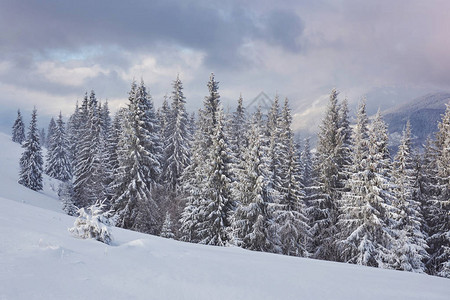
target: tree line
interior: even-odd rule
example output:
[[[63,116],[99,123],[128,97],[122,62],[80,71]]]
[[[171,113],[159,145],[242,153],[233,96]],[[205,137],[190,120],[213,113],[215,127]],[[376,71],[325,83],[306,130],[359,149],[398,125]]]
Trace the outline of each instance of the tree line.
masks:
[[[328,105],[319,129],[317,146],[313,151],[308,140],[297,142],[291,129],[292,117],[288,99],[281,102],[277,96],[269,112],[265,115],[260,108],[251,114],[247,112],[241,95],[234,113],[226,113],[221,104],[218,83],[212,73],[207,85],[208,93],[197,115],[188,115],[181,80],[177,77],[170,97],[166,97],[161,107],[156,109],[143,81],[132,83],[126,107],[119,110],[111,118],[107,102],[99,103],[93,90],[76,106],[66,125],[60,114],[56,121],[51,120],[48,130],[46,163],[44,168],[35,108],[26,139],[20,110],[13,128],[13,141],[23,144],[24,151],[20,160],[19,183],[35,190],[42,190],[42,172],[62,181],[59,191],[64,210],[74,216],[78,208],[86,207],[100,200],[113,212],[113,222],[119,227],[195,243],[221,246],[236,245],[246,249],[430,274],[450,278],[450,104],[446,110],[435,136],[428,139],[423,154],[413,149],[410,124],[406,122],[398,151],[394,156],[389,152],[387,127],[379,111],[371,120],[367,115],[364,100],[358,107],[355,124],[351,125],[347,100],[340,101],[336,89],[331,92]]]

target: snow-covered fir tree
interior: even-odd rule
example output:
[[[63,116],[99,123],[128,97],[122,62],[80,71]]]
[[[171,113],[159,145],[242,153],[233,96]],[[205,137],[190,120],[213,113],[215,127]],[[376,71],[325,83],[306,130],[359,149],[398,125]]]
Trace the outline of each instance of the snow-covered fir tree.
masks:
[[[189,166],[184,171],[182,174],[182,178],[183,190],[186,196],[183,211],[180,217],[180,239],[183,241],[198,243],[199,241],[199,237],[197,227],[199,221],[202,217],[199,213],[200,202],[203,200],[203,183],[205,179],[204,163],[204,154],[203,145],[204,133],[200,130],[194,130],[191,151],[191,158]],[[191,129],[196,128],[201,128],[200,123],[202,119],[198,119],[196,125],[190,125]],[[200,110],[199,115],[202,115]]]
[[[299,150],[300,151],[301,171],[301,183],[304,189],[305,197],[308,197],[309,193],[308,188],[312,186],[313,184],[314,179],[313,174],[314,170],[313,169],[313,157],[311,152],[310,139],[311,138],[306,138],[303,145],[303,149]]]
[[[280,166],[284,163],[283,160],[283,155],[286,151],[287,143],[281,140],[283,134],[281,125],[282,119],[279,102],[278,96],[276,96],[267,117],[265,132],[268,142],[267,154],[269,159],[269,168],[270,184],[273,189],[279,194],[281,193],[283,176]],[[277,197],[275,197],[273,202],[277,202]]]
[[[107,99],[105,102],[100,104],[99,107],[99,114],[100,122],[102,137],[105,140],[107,140],[110,133],[111,128],[112,124],[108,102]]]
[[[98,108],[98,103],[94,91],[91,91],[89,99],[86,92],[79,114],[79,122],[80,127],[76,140],[78,149],[75,157],[76,163],[73,171],[74,179],[74,201],[77,207],[83,207],[91,205],[99,199],[99,191],[101,188],[101,175],[99,171],[101,167],[99,156],[100,146],[100,139],[101,129]]]
[[[204,157],[202,153],[201,143],[202,135],[199,130],[194,134],[193,145],[191,149],[192,153],[190,165],[185,169],[182,175],[183,189],[186,195],[185,204],[180,217],[180,240],[194,243],[198,243],[200,239],[198,234],[197,225],[202,217],[199,213],[200,203],[203,199],[203,188],[202,183],[204,180],[203,163]]]
[[[69,148],[68,142],[65,131],[65,124],[62,118],[61,111],[55,124],[52,129],[52,134],[49,138],[49,147],[47,153],[46,166],[45,173],[51,177],[63,181],[68,181],[72,176],[71,169],[71,165],[69,159]]]
[[[180,183],[182,172],[190,163],[190,137],[188,116],[186,110],[186,101],[184,96],[182,83],[178,76],[173,83],[173,90],[171,98],[172,102],[169,118],[165,118],[165,138],[164,161],[164,166],[162,175],[165,182],[169,184],[171,190],[175,191],[180,187]],[[167,115],[166,108],[161,109],[161,115]]]
[[[200,243],[211,245],[225,246],[231,239],[231,217],[235,205],[232,193],[232,161],[231,154],[225,134],[223,110],[220,107],[217,113],[215,131],[212,137],[212,143],[208,155],[205,159],[205,182],[203,182],[203,190],[204,194],[203,201],[200,202],[199,211],[202,218],[197,225],[198,233],[200,237]]]
[[[76,216],[79,209],[74,203],[73,200],[73,185],[71,181],[65,181],[67,182],[63,182],[59,185],[58,192],[58,196],[62,204],[62,208],[64,212],[71,216]]]
[[[28,131],[27,138],[22,146],[24,149],[20,159],[20,170],[18,183],[26,187],[36,191],[42,190],[43,186],[42,180],[43,166],[43,160],[41,151],[41,147],[39,139],[39,131],[37,125],[37,111],[35,107],[32,113],[31,120]]]
[[[202,149],[203,149],[205,156],[208,152],[212,144],[212,138],[215,132],[217,121],[217,111],[219,110],[220,102],[220,96],[218,91],[219,87],[219,82],[215,80],[214,74],[211,74],[207,85],[209,92],[208,96],[205,97],[202,110],[200,110],[199,115],[198,130],[203,133]]]
[[[419,179],[420,183],[420,191],[422,195],[422,211],[424,219],[423,227],[427,237],[429,259],[426,263],[427,274],[435,275],[436,267],[433,260],[433,253],[439,248],[434,246],[434,244],[431,238],[437,231],[440,219],[440,209],[436,206],[437,202],[437,198],[440,192],[437,175],[437,167],[436,165],[438,152],[435,141],[429,135],[424,146],[424,152],[422,156],[421,165],[422,165]]]
[[[111,170],[113,170],[114,175],[119,166],[118,155],[118,146],[122,129],[122,125],[126,123],[124,120],[128,117],[128,112],[127,108],[122,107],[115,113],[110,130],[108,138],[108,159],[110,166]]]
[[[339,214],[338,207],[338,202],[341,196],[341,192],[344,185],[343,178],[345,155],[343,132],[341,125],[346,123],[345,114],[339,115],[338,93],[334,88],[330,95],[327,109],[318,134],[317,157],[315,168],[318,176],[317,180],[317,184],[320,189],[320,196],[310,200],[313,235],[313,243],[314,249],[313,256],[316,258],[330,260],[338,260],[338,255],[335,245],[335,238],[338,230],[336,226],[337,220]],[[344,109],[343,113],[347,113]]]
[[[187,194],[187,202],[180,220],[181,224],[182,240],[222,246],[227,244],[231,240],[230,224],[231,213],[234,206],[231,191],[231,153],[225,133],[225,121],[223,110],[220,106],[220,96],[218,90],[218,84],[212,73],[208,85],[209,94],[205,98],[203,107],[199,114],[198,128],[195,136],[192,160],[184,175],[184,189]]]
[[[155,233],[157,229],[157,221],[159,217],[158,207],[153,197],[153,190],[160,172],[159,158],[161,154],[159,146],[159,138],[157,134],[157,122],[151,99],[143,82],[138,86],[133,82],[129,96],[128,108],[122,122],[117,153],[119,166],[112,185],[113,194],[112,201],[112,208],[117,220],[116,225],[120,227],[144,232]]]
[[[104,189],[104,194],[105,204],[107,207],[111,207],[111,201],[114,192],[112,187],[114,180],[118,173],[119,164],[118,157],[118,150],[119,140],[122,129],[122,121],[124,117],[125,112],[126,108],[120,108],[116,113],[107,130],[108,131],[103,141],[103,146],[102,146],[104,153],[102,157],[102,163],[104,164],[105,172],[103,181]]]
[[[341,193],[346,191],[345,185],[348,179],[349,171],[352,162],[351,156],[352,134],[352,130],[350,125],[349,116],[348,100],[345,98],[340,104],[338,109],[339,121],[339,133],[340,141],[338,149],[337,162],[339,169],[338,175],[339,189]]]
[[[197,120],[196,119],[196,115],[193,111],[189,117],[189,121],[188,126],[190,134],[191,139],[192,141],[197,127],[196,124]]]
[[[167,212],[165,217],[163,225],[161,231],[160,236],[166,238],[170,239],[174,239],[175,237],[175,236],[172,230],[172,223],[170,214]]]
[[[13,125],[12,130],[12,141],[17,143],[22,144],[25,140],[25,127],[22,118],[22,116],[19,109],[17,112],[17,117]]]
[[[51,139],[55,131],[56,125],[56,123],[53,117],[52,117],[49,123],[48,129],[47,130],[46,141],[46,145],[45,145],[48,149],[51,148]]]
[[[397,269],[422,273],[425,272],[425,262],[428,256],[426,249],[428,248],[422,228],[424,221],[422,216],[420,204],[414,197],[417,193],[415,185],[415,167],[413,157],[411,139],[411,129],[409,121],[408,121],[404,130],[400,145],[397,154],[394,159],[392,174],[392,180],[394,185],[395,205],[398,211],[397,223],[394,227],[396,236],[395,253],[398,262],[395,266]]]
[[[393,212],[391,205],[393,198],[390,192],[391,188],[387,176],[389,169],[389,154],[387,146],[388,142],[386,126],[379,113],[369,128],[364,101],[359,107],[353,138],[353,162],[350,177],[348,181],[348,192],[344,193],[341,203],[341,213],[338,223],[340,229],[338,245],[341,255],[340,259],[345,262],[377,267],[390,267],[395,263],[392,251],[394,240],[390,222]]]
[[[171,109],[169,105],[167,93],[164,97],[162,105],[159,109],[158,107],[157,113],[156,113],[160,128],[160,137],[163,143],[163,147],[165,150],[165,146],[167,135],[167,131],[171,117]]]
[[[108,209],[110,206],[110,197],[111,193],[110,189],[110,185],[113,180],[113,165],[112,167],[110,156],[115,154],[111,154],[111,148],[114,148],[117,144],[110,146],[111,141],[110,138],[112,127],[109,109],[107,100],[103,103],[99,103],[98,109],[99,117],[99,126],[100,130],[99,137],[99,142],[97,154],[98,166],[95,170],[94,176],[98,181],[97,187],[95,192],[97,199],[101,199]]]
[[[301,182],[301,173],[299,156],[295,145],[291,128],[292,118],[287,99],[286,97],[282,112],[282,117],[279,126],[281,130],[280,142],[282,143],[281,164],[279,167],[281,170],[281,180],[282,184],[279,197],[278,202],[274,204],[274,212],[273,212],[276,230],[280,238],[280,242],[283,254],[298,256],[308,256],[308,252],[307,247],[310,243],[309,229],[308,220],[305,214],[304,195]]]
[[[78,140],[81,126],[80,117],[80,111],[79,106],[77,101],[74,112],[73,113],[69,118],[67,124],[67,130],[66,128],[68,143],[69,141],[69,160],[71,164],[71,169],[74,170],[76,165],[76,156],[78,149]]]
[[[316,165],[317,157],[311,152],[310,143],[310,138],[307,138],[304,143],[303,149],[300,154],[301,160],[301,182],[303,189],[304,195],[303,199],[306,207],[306,215],[308,220],[308,224],[310,228],[309,233],[311,238],[307,246],[308,252],[312,255],[318,250],[321,244],[321,241],[312,239],[313,235],[321,230],[322,223],[313,221],[318,219],[321,215],[321,211],[316,209],[316,207],[312,204],[323,202],[325,198],[320,185],[318,171],[314,166]]]
[[[185,205],[180,218],[180,228],[181,240],[197,243],[203,239],[199,233],[198,224],[204,221],[205,216],[201,214],[200,209],[207,199],[205,186],[207,170],[207,166],[204,159],[208,157],[212,145],[214,130],[217,123],[216,119],[220,101],[220,96],[218,92],[218,83],[215,79],[214,74],[211,74],[207,85],[209,93],[205,98],[203,104],[203,108],[199,110],[197,122],[195,126],[191,125],[191,130],[196,129],[194,135],[191,150],[191,161],[189,165],[183,173],[182,178],[183,189],[185,193]]]
[[[235,191],[237,207],[233,216],[233,221],[232,225],[234,234],[234,241],[237,245],[247,249],[266,252],[281,252],[280,241],[274,226],[273,216],[271,214],[271,207],[275,193],[270,183],[269,162],[267,155],[267,148],[268,140],[263,128],[263,123],[260,109],[253,116],[247,137],[248,141],[248,147],[243,151],[242,170],[238,175],[240,179]]]
[[[429,239],[428,239],[430,258],[428,265],[429,272],[434,275],[450,278],[450,190],[450,105],[448,105],[441,121],[438,125],[439,130],[436,135],[435,145],[433,151],[432,157],[436,161],[428,167],[428,174],[435,178],[430,183],[435,185],[429,188],[430,201],[429,222]],[[435,168],[434,172],[431,168]]]
[[[160,128],[158,122],[152,98],[148,92],[143,80],[141,82],[138,86],[136,92],[136,104],[139,110],[144,112],[144,117],[142,127],[146,130],[148,137],[144,143],[149,155],[146,159],[147,160],[146,167],[147,184],[150,188],[154,185],[156,185],[161,175],[161,163],[163,155],[163,151],[161,139],[159,133]]]
[[[229,132],[230,148],[233,152],[233,156],[239,161],[243,152],[247,145],[246,135],[244,133],[248,131],[248,126],[247,121],[246,110],[243,104],[243,99],[242,95],[240,95],[236,109],[232,116],[231,121],[229,128]]]
[[[43,147],[47,147],[47,138],[46,133],[44,128],[41,128],[39,131],[39,140],[42,148]]]

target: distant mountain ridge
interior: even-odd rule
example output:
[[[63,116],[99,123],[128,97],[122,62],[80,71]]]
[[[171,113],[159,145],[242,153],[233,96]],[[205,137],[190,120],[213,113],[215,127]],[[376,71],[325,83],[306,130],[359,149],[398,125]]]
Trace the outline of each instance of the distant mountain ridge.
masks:
[[[401,138],[402,132],[408,119],[410,120],[414,147],[422,148],[428,136],[433,135],[438,129],[438,125],[446,108],[446,104],[450,103],[450,93],[438,93],[428,94],[397,106],[386,110],[382,112],[384,119],[388,125],[388,129],[390,137],[390,146],[393,156],[396,152]]]

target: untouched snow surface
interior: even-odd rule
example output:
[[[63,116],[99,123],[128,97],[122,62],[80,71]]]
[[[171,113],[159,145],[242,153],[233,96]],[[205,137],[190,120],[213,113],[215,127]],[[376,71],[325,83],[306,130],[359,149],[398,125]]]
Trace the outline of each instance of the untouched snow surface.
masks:
[[[18,164],[21,148],[9,141],[9,136],[0,134],[0,227],[0,299],[232,299],[422,299],[450,299],[450,280],[431,276],[336,263],[247,251],[234,247],[225,248],[190,244],[124,230],[113,227],[114,244],[109,246],[93,240],[83,240],[72,237],[67,229],[73,225],[75,219],[60,212],[60,205],[51,186],[58,183],[45,178],[45,192],[34,192],[17,184]]]

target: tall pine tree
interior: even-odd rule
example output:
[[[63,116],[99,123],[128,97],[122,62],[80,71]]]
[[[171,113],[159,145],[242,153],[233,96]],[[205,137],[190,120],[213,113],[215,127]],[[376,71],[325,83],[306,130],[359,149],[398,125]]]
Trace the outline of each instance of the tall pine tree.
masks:
[[[364,101],[358,109],[357,122],[354,132],[353,161],[350,177],[348,183],[348,191],[343,196],[341,203],[342,208],[338,223],[340,230],[338,245],[341,255],[340,259],[347,262],[376,267],[390,267],[394,262],[391,248],[394,242],[390,221],[393,211],[391,205],[393,198],[390,192],[390,185],[387,177],[389,169],[389,153],[387,147],[387,129],[379,113],[369,128]]]
[[[25,142],[22,147],[25,149],[20,159],[20,171],[19,178],[18,182],[23,185],[33,190],[37,191],[42,190],[43,186],[42,183],[43,161],[41,150],[41,147],[39,139],[39,131],[37,127],[37,111],[35,107],[32,112],[31,121],[29,127],[27,138]]]
[[[183,171],[190,163],[190,147],[189,143],[190,139],[189,126],[189,121],[185,106],[186,102],[183,92],[183,88],[182,83],[178,76],[173,83],[173,87],[171,108],[169,116],[166,120],[165,140],[163,177],[173,191],[177,190],[180,186],[181,175]],[[161,114],[165,113],[163,108]]]
[[[25,140],[25,131],[24,124],[22,118],[22,116],[19,109],[17,112],[17,117],[13,125],[12,130],[12,141],[17,143],[22,144]]]
[[[430,217],[429,224],[429,236],[428,243],[430,247],[430,260],[428,263],[429,272],[434,275],[450,278],[450,208],[450,105],[448,105],[442,120],[438,125],[439,130],[436,135],[433,157],[435,161],[432,165],[428,166],[429,174],[435,179],[430,183],[434,184],[430,189],[430,204],[431,208],[429,213]],[[434,171],[429,168],[434,168]]]
[[[338,93],[334,88],[330,95],[326,113],[321,125],[318,136],[316,172],[318,176],[317,183],[320,189],[321,196],[310,200],[311,208],[313,239],[313,244],[315,248],[313,254],[315,258],[330,260],[337,260],[339,256],[335,246],[335,238],[338,230],[336,226],[337,220],[339,214],[338,207],[338,202],[341,196],[341,191],[344,185],[342,181],[345,148],[343,142],[343,134],[345,133],[340,127],[345,121],[345,115],[339,115]]]
[[[233,216],[233,224],[234,240],[237,245],[247,249],[265,252],[281,252],[280,241],[276,231],[270,206],[276,193],[270,185],[269,159],[267,150],[268,140],[263,128],[262,116],[259,108],[253,116],[247,137],[248,141],[248,147],[243,151],[242,170],[238,175],[240,179],[236,191],[237,208]]]
[[[120,227],[144,232],[155,233],[159,228],[158,223],[159,213],[157,204],[153,197],[153,190],[160,172],[159,158],[161,154],[157,134],[157,124],[156,115],[153,109],[153,104],[142,81],[139,87],[133,82],[129,96],[128,109],[122,121],[122,131],[119,138],[118,153],[119,168],[112,186],[113,191],[112,204],[117,220],[116,225]]]
[[[46,146],[48,149],[51,148],[51,137],[53,136],[56,126],[56,124],[54,118],[52,117],[49,123],[48,129],[47,131],[46,142]]]
[[[94,91],[91,91],[89,99],[86,92],[79,115],[79,122],[80,127],[76,139],[78,149],[76,153],[74,172],[74,202],[77,207],[86,207],[94,203],[101,198],[99,194],[101,190],[102,175],[99,169],[101,168],[100,159],[100,139],[101,129],[98,108],[98,103]]]
[[[417,193],[415,185],[415,167],[413,157],[411,139],[411,128],[408,120],[405,128],[397,154],[394,159],[392,175],[392,179],[394,184],[395,205],[398,211],[397,223],[394,228],[396,232],[395,254],[397,258],[398,262],[395,267],[402,270],[411,271],[422,273],[425,272],[425,262],[428,256],[426,249],[428,249],[422,227],[424,221],[422,216],[420,204],[414,197]]]
[[[232,239],[231,230],[231,218],[235,205],[232,193],[232,161],[231,154],[225,134],[223,110],[220,106],[217,112],[215,132],[212,138],[212,143],[208,155],[205,159],[205,181],[203,184],[203,190],[204,194],[203,201],[200,202],[199,212],[203,217],[197,226],[200,237],[200,243],[212,245],[225,246]]]
[[[68,142],[65,131],[65,124],[62,118],[61,112],[52,130],[52,134],[49,138],[49,148],[47,152],[47,159],[45,172],[49,176],[62,181],[67,181],[72,178],[71,169],[71,165],[69,159],[69,148]]]
[[[231,192],[231,177],[230,166],[231,162],[229,146],[225,135],[223,110],[220,106],[220,96],[218,90],[218,83],[212,73],[208,85],[209,94],[205,98],[203,107],[200,111],[197,129],[195,136],[192,159],[191,163],[183,175],[184,187],[187,196],[186,205],[180,219],[181,225],[182,240],[217,245],[225,245],[230,239],[230,220],[233,203]]]
[[[308,256],[308,252],[307,247],[310,242],[308,220],[305,213],[304,196],[304,192],[302,188],[301,177],[300,162],[296,147],[294,143],[293,134],[291,128],[292,119],[287,97],[284,104],[279,125],[281,132],[280,140],[281,146],[281,155],[280,159],[281,163],[278,167],[281,169],[281,188],[279,192],[280,196],[274,206],[274,215],[276,230],[280,238],[282,253],[287,255],[302,256]]]

